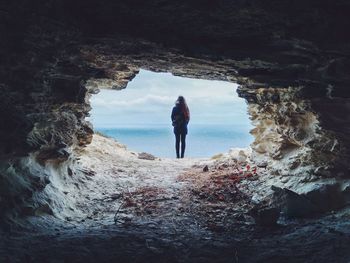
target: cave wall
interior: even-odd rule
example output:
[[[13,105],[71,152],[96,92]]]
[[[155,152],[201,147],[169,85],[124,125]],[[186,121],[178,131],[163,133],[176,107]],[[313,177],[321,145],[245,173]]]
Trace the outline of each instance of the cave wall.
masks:
[[[47,150],[52,148],[55,152],[64,145],[83,144],[88,141],[91,128],[84,120],[90,107],[85,100],[86,86],[86,82],[92,79],[103,79],[105,86],[124,87],[132,76],[127,69],[131,67],[136,73],[139,67],[173,72],[178,75],[235,81],[250,89],[274,87],[280,88],[303,87],[306,91],[304,97],[325,97],[331,89],[331,98],[347,99],[350,94],[348,87],[350,81],[349,36],[348,32],[350,4],[345,1],[275,1],[213,1],[200,0],[180,1],[154,0],[145,2],[137,0],[127,1],[97,0],[77,1],[58,0],[46,1],[39,0],[33,1],[18,0],[0,4],[1,59],[0,72],[1,104],[3,125],[1,131],[1,156],[25,155],[47,145]],[[71,134],[58,134],[63,139],[56,139],[53,130],[59,131],[60,126],[67,126]],[[93,62],[93,56],[99,56],[98,64]],[[202,63],[203,67],[191,65],[191,58],[194,64]]]
[[[244,97],[248,98],[249,104],[248,109],[252,122],[255,127],[251,132],[255,139],[251,146],[253,150],[253,157],[257,163],[268,165],[271,174],[283,176],[299,176],[308,181],[314,180],[318,177],[348,177],[349,166],[346,161],[349,155],[348,144],[346,130],[341,128],[348,120],[349,108],[347,103],[337,106],[339,101],[329,98],[305,98],[303,87],[283,89],[277,88],[260,88],[253,91],[241,86],[238,92]],[[337,122],[342,122],[330,127],[327,123]]]
[[[1,178],[7,182],[10,166],[21,171],[29,164],[23,160],[30,158],[45,170],[48,166],[71,167],[75,159],[74,152],[91,141],[93,132],[90,124],[85,121],[90,109],[88,98],[100,88],[124,89],[141,67],[149,70],[170,72],[176,75],[189,77],[232,81],[241,84],[239,94],[249,102],[249,112],[256,127],[252,132],[256,139],[252,146],[256,162],[267,162],[272,173],[281,174],[329,177],[345,177],[349,175],[349,129],[350,37],[348,33],[350,5],[347,1],[267,1],[261,0],[217,1],[195,0],[181,1],[157,0],[143,1],[135,0],[105,1],[89,0],[72,2],[65,0],[40,1],[16,0],[9,3],[0,3],[0,59],[0,117],[2,124],[0,130],[0,152]],[[33,188],[29,182],[24,188],[28,190],[25,202],[2,190],[1,207],[8,207],[7,204],[31,202],[38,191],[45,191],[45,187]],[[68,169],[59,169],[65,172],[60,175],[64,178],[68,175]]]

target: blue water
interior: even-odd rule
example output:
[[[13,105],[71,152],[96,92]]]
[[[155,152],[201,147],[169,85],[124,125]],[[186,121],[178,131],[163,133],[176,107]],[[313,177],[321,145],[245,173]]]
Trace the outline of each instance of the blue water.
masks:
[[[250,127],[245,127],[230,125],[189,125],[189,131],[186,140],[186,157],[210,157],[216,154],[226,152],[233,147],[247,147],[252,142],[252,138],[249,134]],[[115,139],[123,144],[127,145],[129,150],[140,152],[147,152],[159,157],[166,157],[175,158],[175,152],[174,148],[175,138],[171,126],[156,126],[154,127],[130,127],[108,128],[95,128],[95,131],[98,131]]]

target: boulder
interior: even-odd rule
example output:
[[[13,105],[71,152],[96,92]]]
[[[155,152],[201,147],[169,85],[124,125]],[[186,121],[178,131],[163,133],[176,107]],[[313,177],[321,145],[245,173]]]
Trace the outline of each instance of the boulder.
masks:
[[[316,214],[332,211],[344,207],[350,199],[350,190],[346,187],[342,188],[340,184],[335,182],[324,184],[315,184],[309,189],[303,193],[299,194],[289,189],[272,186],[272,190],[274,191],[273,203],[279,207],[284,216],[288,218],[300,218],[313,216]]]
[[[281,210],[284,216],[288,218],[299,218],[308,217],[315,214],[319,212],[318,207],[309,200],[309,199],[302,195],[300,195],[295,192],[285,188],[281,188],[274,186],[271,188],[274,192],[274,197],[275,203]]]
[[[340,185],[337,183],[333,183],[335,184],[330,184],[316,185],[312,191],[306,193],[305,195],[312,203],[316,205],[318,210],[321,212],[325,212],[341,208],[345,205],[345,199],[340,189]]]

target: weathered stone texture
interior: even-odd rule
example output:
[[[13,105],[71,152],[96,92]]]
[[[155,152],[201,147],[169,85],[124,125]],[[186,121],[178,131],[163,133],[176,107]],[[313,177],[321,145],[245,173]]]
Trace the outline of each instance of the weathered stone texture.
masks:
[[[274,173],[295,175],[307,173],[330,177],[343,177],[349,175],[349,146],[350,48],[349,21],[350,7],[348,1],[315,0],[311,1],[267,0],[206,1],[192,0],[180,1],[158,0],[122,0],[118,1],[76,0],[31,1],[15,0],[10,3],[0,3],[0,157],[3,163],[32,154],[42,165],[54,159],[58,162],[68,161],[75,147],[81,147],[91,142],[93,129],[85,120],[90,110],[88,98],[100,88],[123,89],[141,68],[157,71],[165,71],[181,76],[238,82],[241,86],[238,94],[248,100],[252,121],[256,127],[252,132],[256,139],[252,146],[256,157],[268,162],[268,166]]]

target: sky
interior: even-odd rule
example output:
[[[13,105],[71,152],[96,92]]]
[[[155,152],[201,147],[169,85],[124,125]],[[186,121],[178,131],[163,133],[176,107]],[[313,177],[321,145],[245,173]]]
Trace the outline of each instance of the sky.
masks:
[[[89,119],[93,124],[95,129],[102,128],[133,127],[167,125],[171,125],[170,116],[172,108],[178,96],[181,95],[185,97],[191,113],[191,125],[199,125],[203,124],[220,125],[232,124],[246,128],[251,126],[247,113],[247,106],[245,100],[238,97],[236,92],[237,84],[221,81],[194,79],[174,76],[170,73],[157,73],[145,70],[140,70],[139,74],[127,85],[126,89],[120,90],[101,90],[99,94],[93,95],[91,99],[92,110]]]

